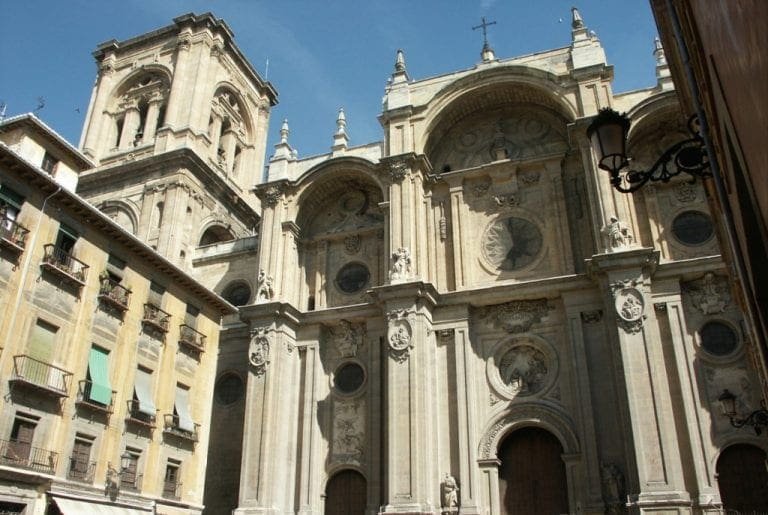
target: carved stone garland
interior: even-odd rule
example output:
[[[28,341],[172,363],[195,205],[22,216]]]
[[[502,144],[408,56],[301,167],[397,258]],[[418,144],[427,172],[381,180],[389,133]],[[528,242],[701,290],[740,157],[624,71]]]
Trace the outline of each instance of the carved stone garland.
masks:
[[[705,315],[723,313],[730,302],[730,296],[727,282],[724,278],[716,276],[710,272],[701,279],[682,284],[683,286],[682,291],[689,296],[691,300],[691,304]]]
[[[414,347],[413,340],[413,326],[415,322],[415,313],[404,309],[397,309],[388,313],[388,317],[389,321],[387,338],[390,355],[396,362],[401,363],[405,361],[409,358],[410,350]]]
[[[341,358],[355,357],[359,349],[363,344],[365,333],[365,329],[364,324],[355,324],[347,320],[342,319],[338,324],[330,329],[331,337],[331,341],[338,352]]]
[[[611,283],[610,288],[613,296],[616,315],[619,324],[625,332],[632,334],[639,332],[642,328],[643,322],[646,317],[644,313],[645,305],[645,301],[642,293],[635,287],[637,282],[633,280],[627,280]]]
[[[514,301],[498,305],[485,307],[481,313],[481,318],[491,321],[496,327],[500,327],[509,333],[520,333],[529,331],[534,323],[539,323],[546,314],[550,308],[547,299],[538,299],[534,300],[528,300]]]
[[[269,327],[257,327],[252,329],[250,334],[251,338],[249,348],[249,362],[254,368],[254,372],[257,376],[261,376],[265,374],[267,367],[269,363],[271,342],[271,338],[269,334],[271,330]]]

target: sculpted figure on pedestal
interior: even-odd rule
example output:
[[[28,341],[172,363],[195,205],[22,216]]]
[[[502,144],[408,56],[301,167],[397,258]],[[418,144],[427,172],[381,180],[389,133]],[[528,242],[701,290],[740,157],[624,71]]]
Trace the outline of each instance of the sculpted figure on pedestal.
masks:
[[[459,503],[458,500],[458,493],[459,489],[456,481],[454,477],[448,473],[446,473],[441,486],[442,496],[442,513],[447,514],[458,512]]]

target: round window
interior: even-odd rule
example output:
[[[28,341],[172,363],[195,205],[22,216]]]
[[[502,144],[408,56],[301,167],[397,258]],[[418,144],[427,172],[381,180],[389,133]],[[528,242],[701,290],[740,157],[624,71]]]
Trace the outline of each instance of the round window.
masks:
[[[727,324],[721,322],[713,321],[705,324],[699,331],[702,349],[715,356],[725,356],[731,354],[736,348],[738,344],[738,338],[734,330]]]
[[[351,394],[359,390],[362,386],[365,380],[365,375],[363,367],[356,363],[345,363],[335,371],[333,379],[334,387],[340,392],[344,394]]]
[[[222,293],[223,298],[235,306],[242,306],[247,304],[250,299],[251,293],[251,289],[246,283],[240,282],[229,284]]]
[[[242,380],[238,374],[230,373],[220,377],[215,386],[215,395],[218,402],[222,405],[227,406],[232,404],[239,400],[242,396],[244,391],[244,385]]]
[[[360,263],[348,263],[341,268],[337,274],[335,282],[338,288],[345,293],[355,293],[361,290],[367,285],[370,278],[370,274],[367,267]]]
[[[497,270],[510,271],[521,269],[532,263],[538,256],[542,248],[542,236],[537,226],[533,223],[525,219],[516,217],[508,217],[492,222],[487,228],[483,237],[482,249],[486,258]]]
[[[705,243],[713,236],[714,230],[712,220],[707,214],[697,211],[687,211],[680,214],[673,220],[672,227],[672,231],[676,239],[682,243],[688,245],[699,245]]]

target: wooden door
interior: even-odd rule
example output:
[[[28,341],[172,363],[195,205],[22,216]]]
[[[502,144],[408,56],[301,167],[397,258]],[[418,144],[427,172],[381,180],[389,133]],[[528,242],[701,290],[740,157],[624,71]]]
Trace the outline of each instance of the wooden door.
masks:
[[[725,509],[731,514],[731,510],[740,513],[768,513],[768,463],[766,463],[766,453],[761,449],[755,446],[747,444],[738,444],[726,448],[721,454],[717,463],[716,469],[721,498]]]
[[[34,423],[16,419],[14,423],[8,448],[8,458],[21,464],[26,464],[29,460],[35,428],[36,427]]]
[[[351,470],[344,470],[334,475],[328,482],[326,486],[325,515],[363,515],[366,509],[367,487],[365,478],[358,472]]]
[[[548,515],[569,513],[567,486],[565,467],[561,457],[563,450],[559,441],[549,432],[536,428],[524,428],[510,434],[501,444],[498,454],[501,464],[499,471],[500,503],[502,513],[506,515]]]

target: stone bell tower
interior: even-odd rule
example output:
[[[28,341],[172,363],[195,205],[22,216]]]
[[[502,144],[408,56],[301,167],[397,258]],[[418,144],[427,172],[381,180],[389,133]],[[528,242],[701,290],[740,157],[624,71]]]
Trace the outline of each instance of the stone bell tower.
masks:
[[[191,260],[190,251],[196,247],[251,235],[258,222],[258,200],[247,192],[261,179],[270,110],[277,102],[277,94],[273,87],[262,79],[238,49],[228,24],[209,13],[200,15],[186,14],[173,20],[173,24],[147,34],[119,42],[114,40],[101,44],[94,53],[99,68],[79,147],[98,164],[96,169],[81,176],[80,193],[165,256],[183,265]]]

